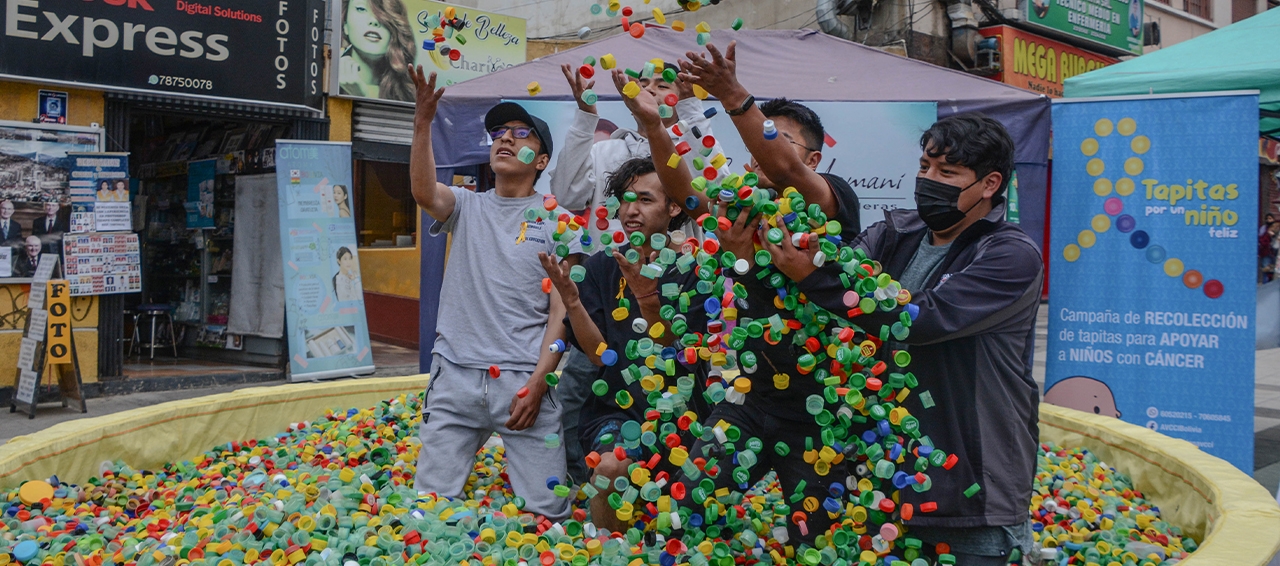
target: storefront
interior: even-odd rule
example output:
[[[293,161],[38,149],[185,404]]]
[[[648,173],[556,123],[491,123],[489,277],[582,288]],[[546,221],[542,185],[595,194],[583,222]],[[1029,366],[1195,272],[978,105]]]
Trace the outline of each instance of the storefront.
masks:
[[[196,372],[206,360],[278,372],[287,353],[280,336],[228,334],[227,308],[236,278],[233,257],[262,253],[256,246],[235,246],[237,227],[237,184],[255,174],[274,173],[275,139],[329,139],[323,91],[325,5],[323,0],[221,1],[217,6],[179,0],[117,3],[32,0],[9,6],[5,34],[0,37],[0,118],[12,122],[57,121],[101,134],[101,151],[128,153],[120,191],[77,196],[66,177],[42,176],[33,204],[19,205],[15,217],[23,243],[37,233],[41,220],[83,238],[106,232],[136,239],[137,285],[84,287],[85,295],[76,298],[74,330],[85,384],[125,377],[128,349],[152,341],[150,318],[161,317],[155,341],[167,343],[171,326],[183,367]],[[25,320],[26,280],[0,278],[0,311],[11,313],[0,321],[0,359],[13,359]],[[11,172],[20,158],[29,167],[54,171],[66,164],[35,154],[3,157]],[[17,195],[23,176],[0,171],[0,199]],[[91,215],[95,205],[101,210],[128,208],[121,225],[109,225]],[[173,372],[141,365],[135,356],[128,366],[143,377]],[[13,384],[7,372],[0,380],[0,398]],[[172,350],[161,350],[172,365]],[[36,217],[43,211],[50,213],[47,221]],[[135,341],[134,320],[141,326]]]

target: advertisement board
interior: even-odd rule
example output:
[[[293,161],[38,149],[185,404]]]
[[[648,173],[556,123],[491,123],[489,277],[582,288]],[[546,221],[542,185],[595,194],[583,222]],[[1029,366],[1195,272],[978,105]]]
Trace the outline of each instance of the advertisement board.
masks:
[[[1257,208],[1258,167],[1256,155],[1258,94],[1212,94],[1098,99],[1062,99],[1053,104],[1055,146],[1050,255],[1050,308],[1045,402],[1114,417],[1190,442],[1250,474],[1253,470]]]
[[[1025,0],[1026,21],[1032,25],[1062,33],[1094,43],[1137,55],[1143,54],[1143,0]]]
[[[335,0],[333,17],[335,65],[330,93],[340,96],[377,99],[412,103],[414,96],[413,83],[407,71],[410,65],[423,65],[428,72],[437,72],[439,85],[447,86],[514,66],[526,61],[526,23],[524,19],[428,0]],[[440,24],[450,12],[454,15],[453,26]],[[444,41],[435,41],[437,30]]]
[[[295,381],[367,374],[374,371],[361,279],[354,219],[351,215],[352,158],[350,143],[277,140],[276,145],[278,202],[284,278],[286,325],[289,349],[290,379]],[[345,206],[338,205],[340,199],[348,199]]]
[[[135,0],[124,1],[6,0],[2,14],[4,33],[0,35],[0,76],[82,86],[96,85],[108,88],[307,106],[321,108],[325,2],[321,0]]]
[[[992,78],[1007,84],[1055,98],[1063,97],[1063,82],[1071,77],[1119,62],[1117,59],[1085,50],[1007,26],[1003,25],[979,29],[983,37],[999,37],[1001,72]]]

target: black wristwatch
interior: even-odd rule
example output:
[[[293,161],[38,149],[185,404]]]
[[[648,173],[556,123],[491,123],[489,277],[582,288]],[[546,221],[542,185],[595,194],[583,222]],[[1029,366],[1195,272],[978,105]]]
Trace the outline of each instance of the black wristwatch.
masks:
[[[740,107],[733,109],[726,108],[725,111],[730,116],[740,116],[746,113],[755,103],[755,99],[753,95],[748,95],[748,96]]]

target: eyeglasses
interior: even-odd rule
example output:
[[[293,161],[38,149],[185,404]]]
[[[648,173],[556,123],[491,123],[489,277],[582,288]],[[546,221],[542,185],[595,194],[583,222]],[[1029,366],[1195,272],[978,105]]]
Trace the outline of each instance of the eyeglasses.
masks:
[[[783,138],[790,143],[796,145],[805,149],[811,152],[815,152],[820,151],[821,148],[811,148],[805,145],[794,140],[788,135],[786,133],[782,133]]]
[[[510,130],[516,139],[525,139],[529,137],[534,130],[529,127],[511,127],[503,125],[504,126],[497,126],[489,130],[489,134],[492,140],[497,140],[503,137]]]

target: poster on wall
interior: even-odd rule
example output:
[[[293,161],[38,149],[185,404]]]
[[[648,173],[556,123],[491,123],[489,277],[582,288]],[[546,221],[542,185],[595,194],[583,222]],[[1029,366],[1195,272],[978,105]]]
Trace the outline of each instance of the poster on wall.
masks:
[[[72,153],[73,171],[70,183],[71,213],[64,231],[79,233],[95,231],[127,231],[131,229],[130,204],[130,184],[127,153]]]
[[[208,159],[189,162],[187,173],[187,199],[184,204],[186,215],[186,228],[191,229],[211,229],[215,226],[214,217],[214,194],[217,159]]]
[[[77,171],[75,154],[102,150],[102,131],[98,129],[49,124],[38,124],[0,121],[0,280],[7,278],[27,279],[31,277],[41,253],[60,253],[60,240],[69,227],[75,196],[72,191],[73,173]]]
[[[276,147],[278,197],[285,294],[286,330],[289,346],[290,378],[295,381],[368,374],[374,371],[361,279],[354,219],[343,211],[351,208],[351,147],[349,143],[277,140]]]
[[[133,233],[93,233],[89,234],[69,234],[64,237],[63,248],[63,261],[64,277],[69,283],[71,296],[98,295],[141,292],[140,248],[138,235]]]
[[[1143,53],[1144,0],[1093,0],[1089,1],[1037,0],[1025,0],[1026,21],[1032,25],[1062,33],[1100,45],[1138,55]]]
[[[914,207],[914,179],[919,167],[919,138],[937,119],[936,103],[824,102],[803,102],[819,115],[827,132],[838,132],[839,138],[831,137],[822,148],[823,158],[816,170],[843,177],[858,195],[861,208],[861,223],[864,228],[884,219],[885,210]],[[568,101],[515,100],[531,113],[547,121],[557,148],[564,148],[563,141],[577,109],[576,103]],[[730,118],[722,111],[712,117],[712,132],[729,160],[729,168],[741,171],[751,158]],[[622,101],[607,101],[596,104],[600,118],[596,132],[596,139],[607,139],[619,128],[636,129],[635,120]],[[550,173],[542,176],[537,185],[539,192],[550,192]],[[554,158],[548,170],[553,172],[556,162]]]
[[[1057,100],[1053,106],[1055,146],[1050,254],[1050,315],[1045,402],[1121,419],[1187,441],[1251,474],[1253,469],[1256,236],[1258,169],[1256,154],[1258,94],[1220,94]]]
[[[333,28],[342,32],[333,34],[333,52],[338,55],[330,92],[340,96],[378,99],[411,103],[414,99],[414,87],[407,72],[392,72],[396,66],[408,62],[437,73],[440,86],[447,86],[524,63],[526,59],[526,23],[524,19],[428,0],[345,0],[334,4]],[[438,29],[443,40],[437,43],[435,33]],[[453,20],[445,20],[449,12],[454,14]]]

